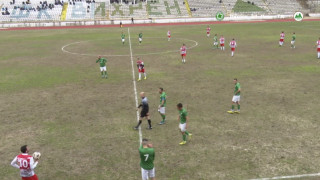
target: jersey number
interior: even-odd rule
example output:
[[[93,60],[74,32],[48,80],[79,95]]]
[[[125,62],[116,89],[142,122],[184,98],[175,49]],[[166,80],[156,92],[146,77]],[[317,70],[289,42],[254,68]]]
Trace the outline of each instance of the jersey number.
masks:
[[[29,161],[25,160],[20,159],[19,162],[20,167],[22,167],[27,168],[28,166],[28,162]]]
[[[147,161],[149,156],[149,154],[145,154],[144,157],[145,155],[145,161]]]

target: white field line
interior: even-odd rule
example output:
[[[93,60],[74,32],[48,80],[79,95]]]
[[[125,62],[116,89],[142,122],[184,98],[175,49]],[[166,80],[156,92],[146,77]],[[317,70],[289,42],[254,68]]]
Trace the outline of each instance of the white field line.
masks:
[[[310,177],[315,177],[320,176],[320,173],[317,173],[313,174],[306,174],[298,175],[286,176],[282,176],[269,178],[265,178],[251,179],[249,180],[272,180],[287,179],[299,178]]]
[[[71,52],[65,49],[68,47],[76,44],[80,44],[86,42],[95,41],[93,40],[90,40],[86,41],[80,41],[67,44],[62,47],[61,50],[66,53],[74,55],[89,56],[97,57],[97,54],[89,54],[83,53]],[[173,50],[171,51],[156,52],[152,53],[134,54],[137,56],[153,55],[162,54],[166,54],[171,53],[180,52],[180,50]],[[174,38],[176,39],[193,42],[195,44],[188,48],[186,49],[191,49],[196,47],[200,44],[198,42],[193,40],[181,38]],[[100,54],[101,56],[114,57],[127,57],[131,55],[106,55]],[[152,37],[148,37],[144,39],[163,39],[165,38]]]
[[[129,46],[130,48],[130,56],[131,60],[132,72],[133,87],[135,99],[136,107],[138,107],[138,99],[137,95],[136,80],[134,68],[136,67],[134,67],[133,58],[132,47],[131,42],[130,31],[128,27]],[[142,139],[142,135],[141,126],[139,126],[139,141],[141,145]],[[137,123],[139,120],[139,113],[138,111],[136,112],[137,118]]]

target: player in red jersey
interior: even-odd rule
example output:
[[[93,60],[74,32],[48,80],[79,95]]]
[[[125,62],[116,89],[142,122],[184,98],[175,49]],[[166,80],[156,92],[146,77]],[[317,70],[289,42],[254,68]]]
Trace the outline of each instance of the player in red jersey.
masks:
[[[222,34],[219,41],[220,41],[220,44],[221,50],[225,50],[224,43],[225,43],[225,39]]]
[[[141,81],[141,76],[143,75],[141,75],[143,72],[145,81],[147,78],[145,70],[144,62],[139,59],[141,58],[138,58],[137,61],[137,66],[139,74],[139,78],[138,81]]]
[[[235,49],[237,46],[235,39],[233,38],[229,45],[230,45],[231,49],[231,55],[233,58],[235,50]]]
[[[207,37],[210,37],[210,33],[211,29],[208,24],[206,31],[207,31]]]
[[[318,55],[318,59],[320,59],[320,38],[319,36],[319,40],[316,42]]]
[[[283,30],[282,33],[280,35],[279,47],[283,47],[282,46],[284,42],[285,34]]]
[[[168,41],[172,40],[171,39],[171,33],[169,29],[167,33]]]
[[[180,49],[180,52],[183,64],[184,63],[186,62],[185,56],[186,58],[186,51],[187,49],[184,43]]]
[[[34,169],[35,169],[38,163],[38,160],[33,158],[32,156],[28,155],[29,150],[28,149],[27,145],[25,145],[20,148],[20,149],[22,153],[15,157],[11,163],[12,166],[18,169],[20,169],[20,175],[22,179],[23,180],[38,180],[38,178],[36,174],[34,173]]]

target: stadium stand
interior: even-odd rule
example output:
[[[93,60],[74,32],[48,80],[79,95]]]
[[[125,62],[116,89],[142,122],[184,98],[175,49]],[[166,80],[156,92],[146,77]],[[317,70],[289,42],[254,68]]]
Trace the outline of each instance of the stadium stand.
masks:
[[[107,4],[107,7],[105,7],[109,10],[110,14],[110,19],[118,19],[131,18],[133,17],[134,19],[141,18],[145,18],[147,17],[146,8],[146,4],[141,2],[137,3],[139,4],[121,4],[117,3]]]
[[[314,13],[320,13],[320,0],[308,0],[307,2],[307,6],[308,5],[311,12]]]
[[[139,2],[141,3],[135,4],[125,4],[113,3],[109,5],[107,5],[107,9],[110,9],[110,19],[118,19],[129,18],[134,17],[132,18],[138,19],[143,18],[141,19],[150,18],[161,18],[165,17],[166,18],[187,17],[189,16],[188,11],[186,7],[183,2],[176,0],[159,0],[155,1],[147,1],[147,3]]]
[[[214,0],[216,1],[208,0],[189,0],[189,5],[192,12],[193,17],[211,17],[216,15],[216,13],[220,11],[226,14],[227,13],[227,9],[222,1]]]
[[[295,12],[300,11],[302,10],[302,6],[295,0],[280,0],[282,1],[274,0],[265,0],[265,3],[266,1],[268,7],[269,7],[272,14],[293,14]]]
[[[59,1],[50,0],[40,1],[41,0],[31,2],[31,0],[26,1],[22,0],[14,0],[12,1],[5,1],[1,6],[2,12],[0,16],[0,18],[1,22],[24,21],[54,20],[56,21],[60,20],[60,17],[63,4]]]
[[[0,22],[17,22],[40,21],[66,21],[89,20],[116,19],[128,19],[132,18],[137,19],[160,18],[204,17],[214,17],[219,10],[227,16],[234,16],[240,14],[250,15],[275,14],[289,15],[297,11],[302,11],[304,8],[314,12],[320,12],[320,0],[310,0],[302,2],[301,0],[214,0],[129,0],[4,0],[0,7],[1,11],[0,16]]]
[[[292,14],[297,11],[301,11],[302,9],[301,5],[295,0],[250,0],[246,1],[240,0],[214,0],[216,1],[208,0],[189,0],[190,8],[193,12],[193,16],[201,17],[204,16],[214,16],[219,10],[227,15],[236,14],[244,14],[248,15],[253,14]]]

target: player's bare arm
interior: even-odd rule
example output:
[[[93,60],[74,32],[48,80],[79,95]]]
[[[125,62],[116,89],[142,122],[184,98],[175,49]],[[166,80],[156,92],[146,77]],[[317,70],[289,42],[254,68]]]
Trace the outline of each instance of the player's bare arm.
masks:
[[[185,129],[188,129],[188,116],[186,116],[186,125]]]
[[[239,88],[238,91],[236,91],[235,95],[239,93],[240,91],[241,93],[241,88]]]

